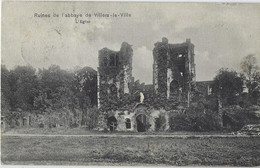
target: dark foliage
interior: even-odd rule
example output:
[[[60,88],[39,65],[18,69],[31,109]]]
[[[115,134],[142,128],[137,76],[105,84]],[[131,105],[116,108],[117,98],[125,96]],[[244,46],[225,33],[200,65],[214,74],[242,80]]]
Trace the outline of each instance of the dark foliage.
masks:
[[[238,95],[239,95],[242,93],[243,89],[243,78],[239,76],[239,74],[235,71],[227,69],[220,69],[217,75],[214,79],[213,84],[213,89],[212,91],[217,97],[218,95],[224,107],[225,106],[230,105],[234,105],[238,103],[237,100]]]
[[[38,125],[44,123],[52,127],[59,125],[71,126],[72,127],[79,126],[83,123],[91,128],[95,126],[94,122],[95,122],[98,114],[95,106],[97,105],[97,94],[96,96],[97,88],[97,75],[96,71],[88,67],[81,68],[73,72],[62,70],[58,65],[53,65],[46,69],[39,69],[38,71],[30,66],[17,66],[15,69],[8,71],[5,66],[0,67],[2,71],[1,76],[2,80],[1,81],[2,86],[1,90],[2,100],[2,104],[1,108],[9,124],[13,121],[17,122],[21,118],[27,113],[35,115],[46,115],[45,120],[40,122]]]
[[[256,109],[248,108],[242,108],[238,106],[228,106],[230,107],[223,108],[223,117],[222,115],[223,122],[223,126],[227,129],[236,131],[240,129],[245,125],[250,124],[259,124],[260,122],[259,118],[255,115],[255,113]]]
[[[173,115],[170,119],[169,122],[171,132],[172,131],[212,131],[219,130],[220,126],[218,122],[219,121],[217,112],[215,112],[210,109],[205,108],[204,104],[200,103],[201,104],[194,105],[184,111],[178,113]]]

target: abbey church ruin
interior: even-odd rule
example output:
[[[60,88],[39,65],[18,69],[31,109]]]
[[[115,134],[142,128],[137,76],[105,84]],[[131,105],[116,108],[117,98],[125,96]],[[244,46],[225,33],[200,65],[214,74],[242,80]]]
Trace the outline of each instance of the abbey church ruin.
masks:
[[[172,113],[182,111],[189,106],[192,100],[192,93],[196,87],[194,55],[194,46],[188,38],[185,43],[178,44],[169,44],[167,38],[162,38],[162,41],[154,44],[153,55],[153,85],[145,85],[138,87],[135,84],[134,78],[132,75],[132,69],[133,49],[128,43],[123,42],[119,51],[113,51],[107,48],[103,48],[99,52],[98,83],[98,107],[104,116],[99,118],[99,129],[107,129],[111,131],[135,131],[142,132],[146,131],[167,130],[169,129],[169,117]]]
[[[54,94],[50,94],[50,90],[54,93],[58,92],[61,86],[61,82],[56,80],[57,90],[55,86],[45,89],[46,85],[41,86],[46,90],[46,94],[40,94],[36,97],[33,105],[41,110],[33,112],[25,112],[21,109],[17,109],[17,113],[21,114],[19,117],[8,120],[8,125],[12,126],[48,128],[64,127],[68,126],[73,127],[86,127],[101,131],[131,131],[135,132],[156,131],[181,130],[178,118],[182,115],[191,116],[199,112],[198,116],[207,115],[205,105],[208,98],[214,99],[212,102],[216,104],[216,100],[209,96],[211,92],[211,81],[196,82],[195,61],[194,46],[188,38],[184,43],[174,44],[169,43],[167,38],[162,38],[162,40],[154,44],[153,52],[150,57],[153,61],[151,73],[153,80],[152,84],[146,84],[136,80],[132,74],[134,57],[132,46],[126,42],[123,42],[119,51],[115,51],[105,48],[99,50],[97,71],[90,67],[86,67],[64,77],[64,81],[73,79],[70,88],[74,88],[75,95],[69,94],[63,97],[62,101],[67,102],[62,104],[56,101],[51,101]],[[54,79],[65,72],[54,66],[47,70],[42,71],[41,78],[46,84],[55,83]],[[218,109],[214,109],[216,117],[218,114],[220,119],[222,114],[218,112]],[[63,108],[53,111],[57,107]],[[191,122],[196,124],[196,121],[188,121]],[[213,116],[208,112],[209,117]],[[62,87],[68,86],[64,84]],[[2,121],[7,120],[3,118]]]

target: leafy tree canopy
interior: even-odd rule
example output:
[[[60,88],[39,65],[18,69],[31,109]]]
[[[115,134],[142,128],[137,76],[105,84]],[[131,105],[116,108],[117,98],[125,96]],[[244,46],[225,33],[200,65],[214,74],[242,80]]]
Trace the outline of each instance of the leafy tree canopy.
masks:
[[[223,105],[228,105],[235,104],[236,102],[236,98],[243,90],[243,78],[235,71],[223,68],[219,70],[217,76],[214,78],[213,83],[213,93],[217,95],[222,99]]]

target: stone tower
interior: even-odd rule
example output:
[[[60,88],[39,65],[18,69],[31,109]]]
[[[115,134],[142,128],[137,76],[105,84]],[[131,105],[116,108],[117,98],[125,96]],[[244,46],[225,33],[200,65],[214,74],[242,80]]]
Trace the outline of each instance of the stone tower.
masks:
[[[131,85],[130,85],[132,78],[132,61],[133,51],[132,46],[125,42],[123,42],[120,51],[113,51],[107,48],[104,48],[99,51],[99,56],[98,61],[99,59],[98,76],[98,108],[102,107],[102,104],[106,102],[107,99],[114,100],[120,98],[125,94],[129,94],[131,89]]]
[[[190,99],[190,95],[192,90],[194,86],[196,73],[195,74],[194,51],[194,45],[190,41],[190,39],[187,39],[186,42],[179,44],[169,44],[168,39],[164,37],[161,42],[156,42],[153,51],[153,57],[154,61],[153,66],[153,78],[154,94],[159,97],[164,99],[175,98],[179,100],[184,101],[189,107]]]

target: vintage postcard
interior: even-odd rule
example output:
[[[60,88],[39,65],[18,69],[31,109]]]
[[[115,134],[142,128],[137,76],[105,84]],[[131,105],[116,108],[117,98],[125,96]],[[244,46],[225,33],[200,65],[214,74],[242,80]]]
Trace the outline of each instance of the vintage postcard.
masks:
[[[2,1],[1,44],[1,165],[36,165],[131,166],[260,166],[260,10],[260,3],[192,3],[170,2],[105,2],[47,1]]]

